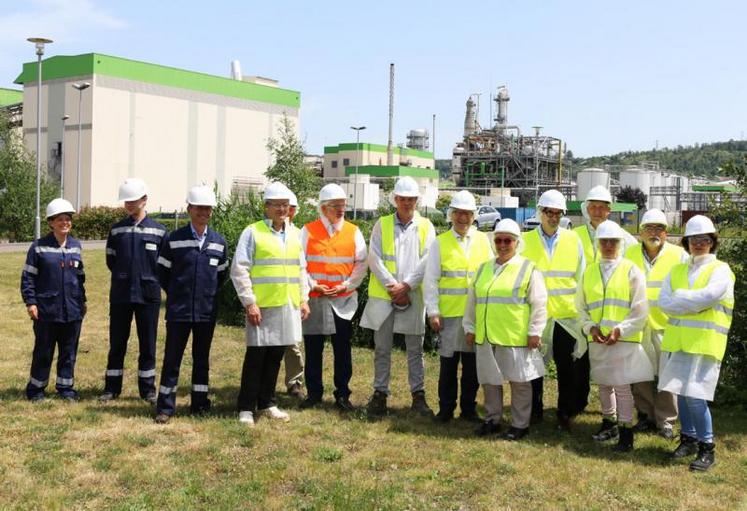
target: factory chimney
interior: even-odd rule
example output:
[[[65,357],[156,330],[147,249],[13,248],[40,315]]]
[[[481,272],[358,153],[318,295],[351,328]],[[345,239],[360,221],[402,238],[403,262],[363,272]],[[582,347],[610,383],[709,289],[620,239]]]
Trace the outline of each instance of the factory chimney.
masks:
[[[393,119],[394,87],[394,63],[390,63],[390,75],[389,98],[389,108],[388,131],[387,156],[387,166],[393,166]]]
[[[240,62],[239,60],[232,60],[231,63],[231,78],[235,80],[242,81],[242,76]]]
[[[470,96],[466,103],[466,111],[464,125],[464,138],[475,134],[476,130],[475,107],[475,103]]]

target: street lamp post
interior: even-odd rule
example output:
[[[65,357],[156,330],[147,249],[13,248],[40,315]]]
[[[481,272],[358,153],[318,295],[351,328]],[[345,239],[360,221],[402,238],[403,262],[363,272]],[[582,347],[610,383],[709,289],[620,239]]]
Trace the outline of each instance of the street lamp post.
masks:
[[[358,175],[358,171],[360,159],[360,131],[365,130],[367,126],[361,126],[357,127],[351,126],[350,128],[356,131],[356,154],[355,177],[354,183],[353,206],[353,219],[357,219],[357,193]]]
[[[80,212],[80,203],[81,187],[80,183],[81,179],[81,150],[82,128],[82,92],[91,86],[91,84],[87,82],[72,84],[72,87],[79,91],[78,120],[77,168],[76,176],[76,210]]]
[[[51,39],[37,37],[27,38],[27,41],[35,44],[37,59],[37,133],[36,164],[37,169],[36,182],[36,198],[35,237],[40,239],[40,219],[41,167],[41,107],[42,85],[42,57],[44,53],[44,46],[53,42]]]
[[[60,197],[64,199],[64,188],[65,166],[65,133],[66,121],[71,117],[65,113],[62,118],[62,132],[60,146]]]

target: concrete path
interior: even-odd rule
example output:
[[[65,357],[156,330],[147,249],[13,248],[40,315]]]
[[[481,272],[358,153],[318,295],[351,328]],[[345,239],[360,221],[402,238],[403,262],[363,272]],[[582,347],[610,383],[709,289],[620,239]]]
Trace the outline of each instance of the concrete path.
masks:
[[[31,242],[24,242],[22,243],[4,243],[0,244],[0,253],[27,252]],[[106,240],[82,240],[82,246],[84,250],[99,249],[105,249]]]

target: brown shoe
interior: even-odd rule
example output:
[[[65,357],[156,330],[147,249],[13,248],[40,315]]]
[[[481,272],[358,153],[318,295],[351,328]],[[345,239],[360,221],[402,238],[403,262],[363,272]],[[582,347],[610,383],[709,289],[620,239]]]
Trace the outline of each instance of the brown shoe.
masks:
[[[155,423],[160,424],[167,424],[170,420],[171,416],[167,414],[163,413],[158,413],[160,414],[157,414],[154,420]]]
[[[306,396],[300,383],[295,383],[288,387],[287,392],[289,396],[293,397],[299,401],[302,401],[306,399]]]
[[[433,417],[433,411],[428,405],[426,400],[424,391],[419,391],[412,393],[412,401],[411,410],[425,416]]]

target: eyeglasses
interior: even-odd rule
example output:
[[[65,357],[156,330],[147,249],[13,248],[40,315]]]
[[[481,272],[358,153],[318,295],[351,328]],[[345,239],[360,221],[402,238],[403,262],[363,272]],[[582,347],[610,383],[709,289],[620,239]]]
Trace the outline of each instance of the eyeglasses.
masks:
[[[600,244],[613,245],[617,245],[620,241],[619,239],[601,239],[599,240]]]
[[[661,225],[657,225],[650,224],[643,226],[643,230],[649,232],[657,234],[659,234],[665,231],[666,231],[666,227]]]
[[[546,216],[557,217],[561,217],[563,213],[561,210],[553,210],[546,208],[545,207],[542,211]]]
[[[267,206],[276,209],[281,209],[288,208],[290,207],[288,203],[287,202],[283,203],[275,203],[269,202],[268,201]]]
[[[689,237],[689,243],[691,244],[698,245],[702,245],[711,244],[713,241],[711,237],[707,235],[699,235],[697,236],[693,236]]]
[[[513,238],[502,238],[498,237],[494,238],[495,245],[508,244],[512,244],[510,243],[517,241]]]
[[[342,210],[346,209],[346,205],[345,203],[341,204],[328,204],[330,203],[326,204],[325,203],[324,207],[328,207],[337,210]]]

